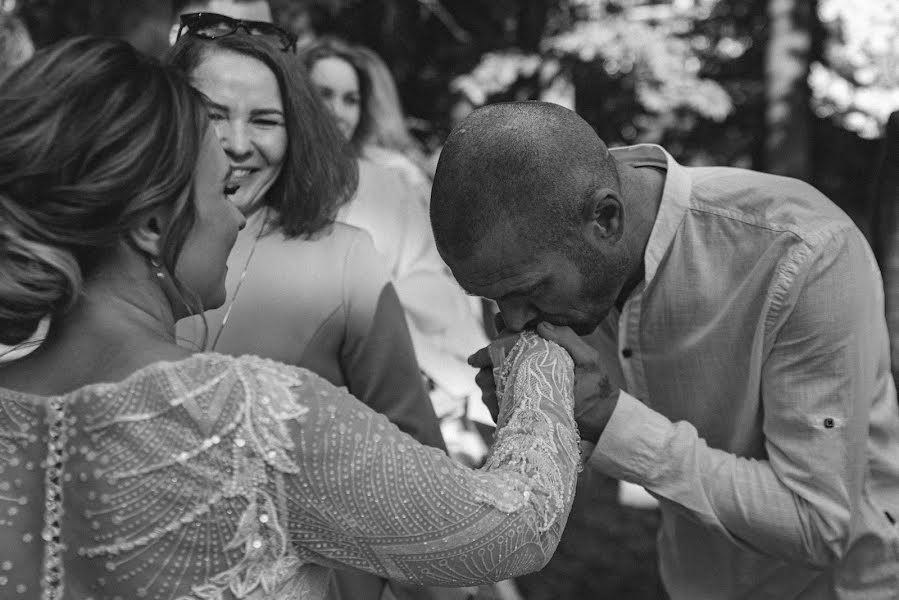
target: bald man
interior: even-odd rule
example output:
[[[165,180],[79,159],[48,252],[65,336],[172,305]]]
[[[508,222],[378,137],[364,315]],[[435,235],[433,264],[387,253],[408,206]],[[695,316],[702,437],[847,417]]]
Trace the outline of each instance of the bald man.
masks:
[[[646,145],[609,150],[582,118],[558,105],[528,102],[491,105],[474,112],[454,130],[441,153],[432,195],[431,217],[438,248],[460,283],[471,293],[496,299],[508,330],[531,328],[566,347],[576,360],[576,415],[581,435],[595,446],[587,467],[645,487],[660,501],[662,521],[658,543],[662,579],[672,600],[740,598],[896,598],[899,590],[899,411],[890,368],[881,278],[866,241],[848,217],[811,186],[796,180],[739,169],[683,167],[659,146]],[[488,352],[473,355],[486,398],[492,393]],[[575,334],[591,335],[590,346]]]

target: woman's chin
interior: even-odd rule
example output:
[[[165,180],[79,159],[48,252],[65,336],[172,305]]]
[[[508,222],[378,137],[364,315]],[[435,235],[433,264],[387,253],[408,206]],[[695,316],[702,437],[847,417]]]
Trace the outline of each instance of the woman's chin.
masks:
[[[212,297],[204,299],[204,311],[212,310],[220,308],[224,305],[227,298],[227,293],[223,284],[221,290],[211,295]]]
[[[238,190],[232,197],[232,201],[242,213],[246,216],[253,210],[256,198],[251,196],[248,192],[240,193],[244,190]]]
[[[220,289],[201,296],[198,300],[200,305],[196,306],[186,307],[182,306],[181,310],[188,313],[183,316],[199,316],[205,312],[217,309],[223,307],[227,299],[227,293],[223,284]],[[182,316],[178,318],[185,318]]]

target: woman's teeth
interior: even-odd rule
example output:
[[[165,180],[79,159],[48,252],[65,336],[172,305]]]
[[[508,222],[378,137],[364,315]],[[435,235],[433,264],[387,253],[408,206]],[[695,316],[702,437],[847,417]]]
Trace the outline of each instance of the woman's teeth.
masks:
[[[233,169],[231,173],[231,180],[237,180],[242,179],[247,177],[253,172],[249,169]]]

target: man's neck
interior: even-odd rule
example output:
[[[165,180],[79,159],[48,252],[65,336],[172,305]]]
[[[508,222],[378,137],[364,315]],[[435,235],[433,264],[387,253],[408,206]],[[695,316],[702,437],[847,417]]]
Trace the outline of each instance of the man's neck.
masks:
[[[653,167],[635,167],[618,163],[622,194],[629,209],[631,221],[629,239],[630,273],[616,302],[616,306],[620,311],[629,297],[645,277],[644,257],[659,210],[666,180],[665,173]]]

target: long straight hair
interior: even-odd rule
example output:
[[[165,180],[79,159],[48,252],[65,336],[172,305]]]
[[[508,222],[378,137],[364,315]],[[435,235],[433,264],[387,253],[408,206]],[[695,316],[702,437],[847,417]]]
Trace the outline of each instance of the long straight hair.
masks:
[[[339,58],[348,64],[354,71],[358,79],[360,91],[360,119],[351,137],[350,142],[357,155],[361,157],[364,146],[371,138],[374,128],[375,118],[372,101],[373,83],[365,66],[365,58],[357,48],[338,38],[325,36],[316,40],[302,49],[300,57],[308,71],[312,70],[317,62],[326,58]]]
[[[395,80],[389,67],[375,51],[363,46],[354,46],[362,61],[362,66],[370,83],[370,93],[366,102],[371,123],[367,128],[367,138],[364,143],[382,147],[403,154],[424,170],[426,159],[420,145],[410,133]]]

